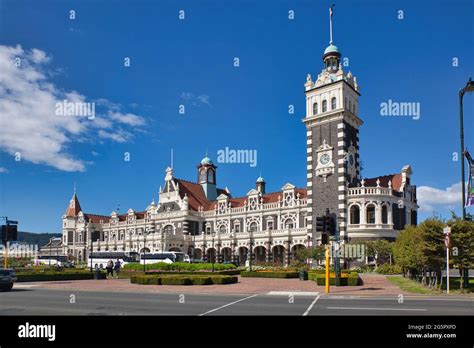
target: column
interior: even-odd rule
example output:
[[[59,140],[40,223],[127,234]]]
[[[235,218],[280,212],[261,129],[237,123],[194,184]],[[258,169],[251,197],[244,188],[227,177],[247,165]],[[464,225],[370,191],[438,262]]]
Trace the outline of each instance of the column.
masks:
[[[284,248],[285,246],[284,255],[284,265],[287,266],[289,265],[291,261],[290,258],[290,254],[291,250],[290,247],[290,243],[288,240],[284,242]]]
[[[270,262],[274,261],[272,259],[271,245],[271,243],[270,241],[266,241],[265,243],[266,251],[266,262],[270,263]]]

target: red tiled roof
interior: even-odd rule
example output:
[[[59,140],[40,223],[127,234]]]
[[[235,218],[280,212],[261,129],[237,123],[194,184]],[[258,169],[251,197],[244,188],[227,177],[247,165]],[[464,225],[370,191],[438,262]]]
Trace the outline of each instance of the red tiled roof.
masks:
[[[380,186],[383,187],[388,187],[388,183],[391,179],[392,185],[392,189],[399,192],[401,188],[402,182],[402,175],[400,174],[390,174],[392,175],[388,175],[372,178],[368,178],[364,179],[365,181],[365,186],[368,187],[373,187],[377,186],[376,182],[378,178],[380,181]]]
[[[283,195],[282,191],[267,193],[263,195],[263,203],[271,203],[278,202],[278,198],[280,195],[280,199],[283,199]],[[248,196],[244,196],[242,197],[228,198],[232,208],[239,207],[243,207],[246,201],[248,202]],[[307,189],[297,188],[295,190],[296,194],[300,192],[300,198],[307,198]],[[215,209],[215,205],[217,204],[217,200],[209,202],[208,208],[204,208],[204,210],[211,210]]]
[[[213,210],[218,200],[210,201],[207,199],[203,189],[200,184],[181,179],[173,178],[174,181],[179,184],[179,189],[180,197],[183,198],[187,194],[189,207],[192,210],[197,211],[202,206],[205,211]],[[226,190],[217,188],[217,196],[224,194],[228,196],[232,207],[240,207],[244,206],[244,202],[248,200],[247,196],[233,198]],[[282,200],[283,195],[281,191],[274,192],[263,194],[263,202],[268,203],[277,202],[279,195]],[[109,222],[110,216],[91,214],[85,214],[86,219],[94,223],[98,223],[101,219],[105,223]],[[295,192],[300,194],[300,198],[307,198],[307,190],[303,188],[296,188]],[[146,215],[146,211],[141,212],[135,212],[137,219],[143,219]],[[118,215],[119,221],[125,221],[127,217],[127,214]]]
[[[185,193],[188,198],[188,203],[190,208],[197,211],[200,206],[203,206],[204,210],[208,210],[212,203],[212,202],[208,201],[201,185],[197,183],[190,182],[182,179],[174,179],[179,185],[179,189],[180,197],[184,199]],[[218,190],[218,195],[224,191],[219,189]]]
[[[75,192],[73,196],[71,199],[68,207],[66,211],[66,216],[70,217],[74,217],[78,215],[78,213],[82,210],[77,197],[77,196]]]
[[[100,215],[94,214],[85,213],[84,216],[87,221],[94,223],[99,223],[102,219],[103,223],[107,223],[111,220],[111,216]],[[137,220],[144,219],[146,215],[146,211],[141,211],[143,212],[135,212],[136,218],[139,219]],[[126,221],[128,214],[127,214],[116,215],[119,219],[119,221]]]
[[[101,219],[103,222],[104,223],[108,223],[111,217],[110,216],[100,215],[94,214],[84,213],[84,218],[88,221],[94,223],[100,223]]]

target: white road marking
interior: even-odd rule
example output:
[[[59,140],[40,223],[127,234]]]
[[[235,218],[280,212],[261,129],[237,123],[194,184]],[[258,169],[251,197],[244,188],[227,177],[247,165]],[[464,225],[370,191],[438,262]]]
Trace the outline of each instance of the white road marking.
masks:
[[[17,288],[30,288],[39,286],[40,285],[32,284],[14,284],[14,289]]]
[[[303,316],[307,316],[308,314],[311,310],[320,297],[320,295],[318,295],[315,299],[310,305],[307,309],[303,314]]]
[[[232,305],[245,300],[258,296],[257,293],[256,295],[252,295],[238,300],[224,305],[214,309],[208,311],[199,315],[199,316],[203,316],[210,313],[214,312],[221,309]]]
[[[273,295],[278,296],[311,296],[311,297],[319,295],[319,292],[314,292],[290,291],[271,291],[266,294],[273,296]]]
[[[427,309],[407,308],[387,308],[367,307],[327,307],[327,309],[348,310],[383,310],[402,311],[426,311]]]

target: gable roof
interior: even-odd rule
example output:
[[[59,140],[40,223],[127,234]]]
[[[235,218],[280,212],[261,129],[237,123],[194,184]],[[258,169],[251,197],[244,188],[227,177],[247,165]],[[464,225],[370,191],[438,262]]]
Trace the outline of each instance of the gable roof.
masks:
[[[66,211],[66,216],[71,217],[76,217],[78,214],[82,209],[79,203],[76,193],[74,193],[72,198],[71,199],[68,207]]]

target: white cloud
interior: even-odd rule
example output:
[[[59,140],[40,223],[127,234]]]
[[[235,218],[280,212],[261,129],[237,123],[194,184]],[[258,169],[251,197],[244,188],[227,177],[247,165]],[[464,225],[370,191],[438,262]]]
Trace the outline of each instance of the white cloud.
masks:
[[[9,172],[7,168],[1,167],[0,168],[0,173],[8,173]]]
[[[195,95],[194,93],[190,92],[182,92],[180,96],[180,98],[184,101],[189,103],[194,106],[206,105],[212,108],[212,104],[210,102],[210,96],[205,94]]]
[[[97,137],[111,141],[124,142],[133,138],[133,134],[122,129],[123,125],[132,125],[136,127],[145,125],[145,119],[140,116],[120,112],[120,105],[101,98],[93,100],[75,91],[63,91],[49,80],[50,72],[46,67],[52,60],[45,52],[38,49],[24,50],[19,44],[15,47],[0,45],[0,130],[0,150],[12,155],[21,153],[21,159],[37,164],[47,165],[63,171],[84,171],[87,163],[70,153],[71,146],[79,142],[94,142]],[[102,114],[95,110],[97,116],[93,119],[77,116],[56,116],[56,103],[60,103],[64,100],[75,103],[94,103],[103,110]],[[21,66],[15,66],[15,58],[20,58]]]
[[[143,117],[138,116],[134,114],[129,113],[125,114],[118,112],[109,112],[109,115],[110,119],[118,122],[132,126],[141,126],[145,125],[145,121]]]
[[[417,195],[418,203],[420,207],[420,211],[425,212],[432,212],[437,209],[453,209],[455,206],[460,204],[461,198],[461,181],[448,187],[444,189],[440,189],[428,186],[421,186],[417,188]]]

